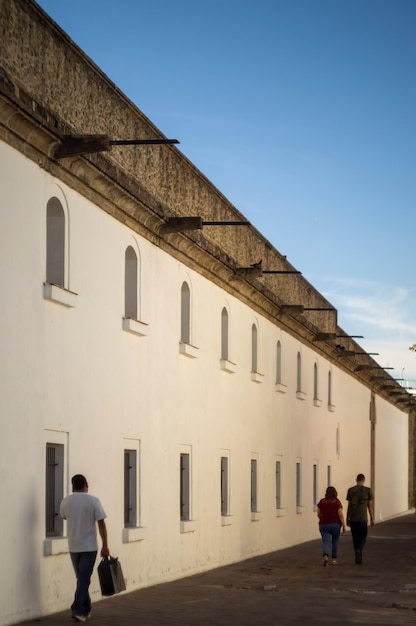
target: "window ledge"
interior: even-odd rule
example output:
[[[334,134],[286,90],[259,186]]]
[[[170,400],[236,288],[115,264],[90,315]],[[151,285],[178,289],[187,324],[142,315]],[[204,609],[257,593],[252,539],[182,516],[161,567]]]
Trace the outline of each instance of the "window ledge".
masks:
[[[232,516],[228,515],[222,515],[221,518],[221,525],[224,526],[228,526],[232,525],[233,521],[232,520]]]
[[[276,517],[280,517],[284,516],[285,512],[285,509],[281,508],[277,508],[279,509],[276,509]]]
[[[220,359],[220,369],[229,373],[235,373],[236,369],[236,364],[226,359]]]
[[[196,521],[194,520],[181,520],[180,525],[180,530],[181,534],[190,533],[192,533],[196,531]]]
[[[47,537],[44,541],[44,556],[53,556],[61,554],[65,554],[69,553],[68,541],[67,537]]]
[[[74,308],[76,305],[76,299],[78,295],[77,293],[68,290],[61,286],[56,285],[51,283],[44,283],[44,299],[49,300],[70,308]]]
[[[283,393],[283,394],[287,392],[287,385],[285,385],[282,383],[276,383],[275,386],[275,391],[279,393]]]
[[[122,529],[122,543],[129,543],[134,542],[141,541],[145,539],[147,535],[147,529],[143,527],[127,527]]]
[[[303,508],[305,507],[301,506],[296,506],[296,514],[302,514],[303,512]]]
[[[147,330],[148,324],[142,322],[138,320],[132,318],[128,318],[124,317],[123,320],[123,330],[135,334],[139,336],[147,336]]]
[[[197,358],[198,354],[199,348],[196,347],[188,343],[184,342],[180,342],[179,345],[179,353],[191,358]]]
[[[313,400],[313,405],[316,407],[321,407],[322,405],[322,400],[316,399]]]
[[[328,411],[333,412],[335,412],[336,408],[336,406],[332,404],[329,404],[327,405]]]
[[[262,383],[263,381],[264,375],[258,372],[251,372],[251,380],[254,382],[258,383]]]
[[[251,514],[251,520],[252,522],[259,521],[261,518],[261,512],[257,511],[252,511]]]
[[[306,400],[307,395],[306,392],[298,391],[296,393],[296,398],[303,401]]]

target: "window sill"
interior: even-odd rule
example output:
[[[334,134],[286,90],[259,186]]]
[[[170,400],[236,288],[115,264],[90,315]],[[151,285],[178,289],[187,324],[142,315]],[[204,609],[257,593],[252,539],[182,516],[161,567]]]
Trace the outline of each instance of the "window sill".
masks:
[[[235,373],[236,369],[236,364],[226,359],[220,359],[220,369],[229,373]]]
[[[70,291],[60,286],[49,283],[44,283],[44,299],[49,300],[70,308],[74,308],[76,304],[77,293]]]
[[[179,342],[179,353],[191,358],[197,358],[198,354],[199,348],[196,347],[188,343],[183,342]]]
[[[128,543],[142,541],[146,538],[147,534],[147,529],[143,527],[127,527],[122,530],[122,543]]]
[[[316,399],[313,400],[313,405],[316,407],[321,407],[322,405],[322,400]]]
[[[258,372],[251,372],[251,380],[254,382],[258,383],[262,383],[263,381],[264,375]]]
[[[180,525],[180,530],[181,534],[192,533],[196,531],[196,524],[195,520],[181,520]]]
[[[303,512],[303,508],[305,507],[301,506],[296,506],[296,514],[302,514]]]
[[[232,525],[232,516],[228,515],[222,515],[221,518],[221,525],[224,526],[228,526]]]
[[[306,393],[301,391],[297,391],[296,393],[296,397],[297,399],[302,401],[306,400],[307,395]]]
[[[261,518],[261,512],[257,511],[252,511],[251,514],[251,521],[254,522],[259,521]]]
[[[281,508],[277,508],[279,509],[276,509],[276,517],[281,517],[285,515],[285,509]]]
[[[287,391],[287,385],[285,385],[281,383],[276,383],[275,386],[275,390],[276,392],[285,394]]]
[[[336,408],[336,406],[332,404],[328,404],[327,407],[328,411],[331,412],[335,412]]]
[[[139,336],[147,336],[147,329],[148,325],[138,320],[131,318],[123,318],[123,330]]]
[[[47,537],[44,541],[44,556],[53,556],[61,554],[65,554],[69,553],[68,541],[67,537]]]

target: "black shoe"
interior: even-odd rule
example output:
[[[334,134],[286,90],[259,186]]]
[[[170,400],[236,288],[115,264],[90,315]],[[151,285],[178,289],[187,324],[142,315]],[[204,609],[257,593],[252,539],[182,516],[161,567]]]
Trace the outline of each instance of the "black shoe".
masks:
[[[362,551],[358,549],[356,549],[355,552],[355,563],[361,565],[362,563]]]

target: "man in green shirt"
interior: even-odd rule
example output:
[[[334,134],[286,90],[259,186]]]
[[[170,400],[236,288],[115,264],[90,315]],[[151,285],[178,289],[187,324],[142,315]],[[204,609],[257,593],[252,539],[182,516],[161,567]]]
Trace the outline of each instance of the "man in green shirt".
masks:
[[[358,474],[356,481],[356,486],[349,488],[347,494],[346,498],[348,502],[347,515],[347,525],[350,526],[355,554],[355,563],[361,565],[362,563],[362,552],[366,543],[368,524],[368,512],[370,516],[370,524],[374,526],[374,497],[371,488],[364,486],[365,478],[364,474]]]

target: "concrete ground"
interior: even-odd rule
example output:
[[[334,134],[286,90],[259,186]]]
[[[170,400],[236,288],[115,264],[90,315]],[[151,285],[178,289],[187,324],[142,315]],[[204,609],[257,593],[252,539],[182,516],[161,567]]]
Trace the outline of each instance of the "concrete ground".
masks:
[[[345,626],[361,624],[414,626],[416,622],[416,515],[411,514],[370,527],[362,565],[355,565],[350,532],[340,538],[339,566],[322,567],[320,539],[180,580],[132,592],[126,592],[94,603],[92,617],[87,622],[89,626],[262,626],[298,624],[323,625],[340,623]],[[68,611],[24,622],[24,626],[35,625],[67,626],[73,622]]]

